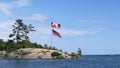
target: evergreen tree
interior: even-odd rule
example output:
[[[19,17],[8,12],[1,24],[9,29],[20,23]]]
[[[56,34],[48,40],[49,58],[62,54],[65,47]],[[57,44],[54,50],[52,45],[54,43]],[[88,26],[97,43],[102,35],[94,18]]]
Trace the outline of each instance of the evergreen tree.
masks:
[[[46,43],[44,46],[45,49],[48,49],[48,45]]]
[[[6,45],[4,41],[2,40],[4,39],[0,39],[0,51],[1,51],[6,49]]]
[[[81,56],[82,54],[82,52],[80,48],[78,48],[78,56]]]
[[[13,29],[12,33],[13,31],[13,33],[9,35],[9,38],[14,37],[13,40],[16,40],[17,44],[19,41],[27,40],[25,41],[29,41],[29,38],[28,33],[31,32],[35,31],[33,26],[31,24],[29,25],[24,24],[21,19],[17,19],[15,24],[11,26],[13,27]]]

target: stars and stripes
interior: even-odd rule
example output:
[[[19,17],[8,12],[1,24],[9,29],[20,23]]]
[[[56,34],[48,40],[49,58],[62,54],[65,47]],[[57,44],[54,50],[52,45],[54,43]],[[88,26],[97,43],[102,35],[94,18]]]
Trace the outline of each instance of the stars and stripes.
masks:
[[[62,38],[62,37],[59,32],[56,31],[52,29],[52,34],[60,38]]]

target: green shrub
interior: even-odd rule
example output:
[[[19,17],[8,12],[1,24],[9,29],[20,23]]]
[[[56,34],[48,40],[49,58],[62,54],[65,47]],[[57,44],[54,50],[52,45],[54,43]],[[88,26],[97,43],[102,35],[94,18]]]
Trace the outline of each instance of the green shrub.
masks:
[[[57,59],[64,59],[64,57],[60,55],[55,58]]]
[[[74,53],[72,53],[69,55],[73,58],[78,58],[79,57],[78,54]]]
[[[58,52],[55,52],[51,53],[52,58],[53,57],[56,57],[60,55]]]

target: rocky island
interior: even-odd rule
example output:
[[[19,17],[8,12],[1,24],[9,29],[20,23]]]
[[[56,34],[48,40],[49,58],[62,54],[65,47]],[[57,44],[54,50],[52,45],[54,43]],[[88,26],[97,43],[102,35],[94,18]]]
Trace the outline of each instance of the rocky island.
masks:
[[[24,49],[19,49],[15,51],[8,53],[5,51],[0,51],[0,58],[14,59],[66,59],[77,58],[79,57],[73,56],[69,54],[64,53],[57,50],[50,50],[46,49],[34,48],[22,48]]]
[[[35,42],[36,43],[31,42],[28,35],[31,31],[32,32],[36,31],[32,25],[31,24],[29,25],[24,24],[21,19],[18,19],[14,25],[12,25],[13,29],[12,28],[12,32],[13,33],[9,34],[9,39],[7,41],[3,41],[3,39],[0,39],[0,58],[15,59],[63,59],[78,58],[81,54],[81,50],[79,49],[78,53],[74,53],[68,54],[67,52],[63,52],[62,50],[55,48],[57,47],[51,46],[46,45],[48,44],[43,45],[39,44]]]

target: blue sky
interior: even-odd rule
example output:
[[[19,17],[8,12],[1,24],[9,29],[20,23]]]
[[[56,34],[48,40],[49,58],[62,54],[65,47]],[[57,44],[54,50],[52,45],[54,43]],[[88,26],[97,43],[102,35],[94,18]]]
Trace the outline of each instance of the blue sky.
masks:
[[[25,24],[32,24],[35,28],[37,31],[33,33],[30,33],[29,35],[32,42],[36,42],[45,45],[43,44],[53,45],[58,48],[68,52],[76,52],[78,48],[81,48],[84,55],[85,54],[120,54],[120,29],[120,8],[119,10],[120,5],[120,1],[118,0],[0,0],[0,33],[1,31],[0,38],[6,40],[7,40],[12,28],[11,25],[15,23],[15,20],[19,18],[22,19]],[[50,24],[51,22],[58,23],[62,24],[61,25],[61,29],[54,29],[57,31],[62,35],[62,38],[58,38],[54,36],[53,35],[51,39],[51,29]]]

